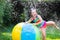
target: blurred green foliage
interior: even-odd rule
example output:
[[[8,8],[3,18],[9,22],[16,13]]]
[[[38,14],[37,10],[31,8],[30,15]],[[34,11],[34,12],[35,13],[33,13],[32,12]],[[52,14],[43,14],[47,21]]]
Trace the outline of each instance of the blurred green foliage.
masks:
[[[9,25],[7,24],[11,24],[11,20],[12,16],[11,15],[13,8],[12,9],[12,4],[10,3],[6,3],[6,5],[4,7],[4,14],[3,19],[3,23]]]
[[[43,0],[42,2],[39,2],[37,0],[30,0],[30,1],[29,0],[21,0],[21,2],[16,0],[16,1],[14,1],[12,3],[7,1],[7,0],[0,0],[0,25],[4,25],[5,26],[5,25],[8,26],[8,25],[13,25],[19,23],[19,22],[24,22],[24,21],[27,21],[27,19],[29,19],[29,17],[28,16],[29,14],[28,13],[29,6],[31,2],[33,4],[35,3],[36,7],[37,7],[38,13],[42,16],[43,19],[45,20],[49,20],[53,18],[55,20],[55,19],[58,19],[55,14],[57,14],[58,13],[58,15],[59,15],[58,9],[57,6],[59,6],[59,3],[55,1],[54,2],[44,2]],[[53,9],[53,8],[55,8]],[[32,2],[33,1],[33,2]],[[60,17],[60,16],[59,16]]]
[[[3,18],[4,12],[5,0],[0,0],[0,23],[3,23]]]
[[[5,26],[13,25],[19,23],[19,22],[23,22],[25,17],[24,13],[20,12],[22,13],[19,12],[19,13],[15,11],[14,7],[15,7],[13,3],[9,2],[6,0],[0,0],[0,25]],[[21,10],[20,8],[19,10]],[[23,11],[23,8],[22,9]]]

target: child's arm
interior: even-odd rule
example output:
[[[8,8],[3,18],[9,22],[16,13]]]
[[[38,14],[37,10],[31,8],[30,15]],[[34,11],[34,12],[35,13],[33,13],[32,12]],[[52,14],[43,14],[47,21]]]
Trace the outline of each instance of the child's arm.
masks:
[[[32,20],[32,18],[31,18],[25,23],[30,23]]]

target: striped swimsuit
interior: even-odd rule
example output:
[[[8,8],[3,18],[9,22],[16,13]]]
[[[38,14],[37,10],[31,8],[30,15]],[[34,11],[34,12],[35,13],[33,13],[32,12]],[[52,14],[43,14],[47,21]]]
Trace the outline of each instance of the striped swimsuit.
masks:
[[[38,28],[46,28],[46,21],[43,20],[42,23],[40,20],[36,15],[36,19],[33,18],[33,22],[36,23],[41,22],[40,24],[36,25]]]

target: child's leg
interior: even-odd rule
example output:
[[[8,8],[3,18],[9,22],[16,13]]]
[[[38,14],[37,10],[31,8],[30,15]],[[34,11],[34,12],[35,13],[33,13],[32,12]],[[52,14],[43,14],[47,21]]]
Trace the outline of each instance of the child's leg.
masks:
[[[59,28],[54,21],[50,21],[46,22],[47,27],[48,26],[52,26],[58,29],[59,29]]]
[[[42,33],[42,40],[46,40],[46,33],[45,28],[40,28]]]

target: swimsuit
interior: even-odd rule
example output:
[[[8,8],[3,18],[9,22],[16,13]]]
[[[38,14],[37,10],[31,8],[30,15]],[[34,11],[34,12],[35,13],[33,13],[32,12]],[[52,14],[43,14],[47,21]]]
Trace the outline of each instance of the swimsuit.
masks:
[[[39,28],[46,28],[46,21],[43,20],[42,23],[40,20],[37,15],[35,19],[33,17],[33,22],[35,23],[41,22],[41,23],[37,25],[35,25]]]

